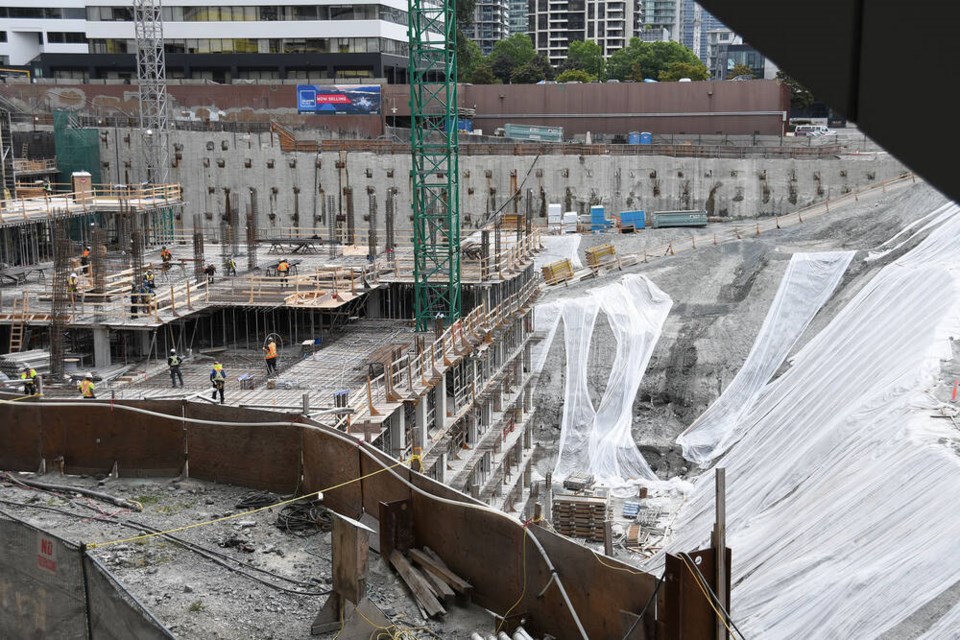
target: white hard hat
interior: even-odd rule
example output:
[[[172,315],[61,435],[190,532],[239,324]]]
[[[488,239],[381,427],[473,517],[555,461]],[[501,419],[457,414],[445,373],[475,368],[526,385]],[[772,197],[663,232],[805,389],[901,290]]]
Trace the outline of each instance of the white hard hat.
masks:
[[[90,379],[92,379],[93,378],[93,374],[89,372],[85,375],[85,378]]]
[[[171,349],[170,352],[172,354],[176,354],[176,349]]]
[[[69,275],[72,277],[77,277],[77,273],[75,272],[73,272]]]

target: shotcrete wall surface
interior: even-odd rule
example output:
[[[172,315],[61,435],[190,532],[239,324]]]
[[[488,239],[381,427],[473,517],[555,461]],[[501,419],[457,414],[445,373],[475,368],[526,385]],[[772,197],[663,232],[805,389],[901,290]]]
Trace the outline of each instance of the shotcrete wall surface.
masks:
[[[546,156],[461,156],[461,213],[464,230],[478,229],[487,215],[503,207],[505,212],[523,211],[526,189],[532,190],[535,224],[546,225],[547,203],[560,203],[565,211],[582,210],[593,204],[603,204],[609,213],[632,210],[706,209],[710,215],[735,218],[782,214],[900,175],[905,167],[885,152],[815,159],[773,158],[720,159],[659,156],[566,155]],[[375,195],[381,210],[377,226],[385,226],[383,211],[388,189],[396,188],[396,230],[401,236],[412,229],[409,179],[411,164],[410,155],[366,152],[283,152],[274,133],[198,132],[174,131],[171,135],[171,157],[177,165],[170,170],[169,180],[183,184],[186,205],[183,223],[189,229],[194,217],[211,232],[219,228],[229,194],[235,194],[242,218],[255,188],[260,217],[257,224],[263,235],[291,227],[327,227],[323,195],[335,195],[337,212],[346,211],[345,188],[352,191],[357,233],[367,232],[368,193]],[[128,182],[140,174],[139,137],[131,130],[104,128],[100,134],[104,181]],[[516,188],[522,192],[516,203],[509,202]]]
[[[213,423],[231,417],[214,407],[174,403],[157,404],[156,410],[139,410],[142,402],[0,403],[0,442],[9,443],[0,462],[8,469],[35,470],[41,454],[52,459],[62,456],[67,471],[108,472],[115,461],[121,476],[140,476],[142,468],[159,469],[186,459],[192,477],[225,480],[248,487],[295,492],[302,467],[302,494],[323,490],[326,505],[347,515],[376,514],[382,501],[411,500],[415,544],[430,546],[474,587],[473,600],[502,615],[512,608],[524,614],[529,629],[565,638],[580,636],[573,616],[578,615],[589,638],[615,637],[622,632],[620,618],[609,613],[617,610],[639,611],[654,591],[657,580],[609,558],[601,563],[590,551],[538,527],[523,527],[519,521],[418,475],[365,444],[335,430],[315,425],[275,422],[284,416],[251,410],[245,424]],[[562,597],[561,586],[565,587],[573,612]],[[188,408],[198,422],[184,419]],[[559,580],[553,579],[549,562],[556,569]],[[362,474],[375,474],[353,483]],[[150,447],[139,443],[150,438]]]

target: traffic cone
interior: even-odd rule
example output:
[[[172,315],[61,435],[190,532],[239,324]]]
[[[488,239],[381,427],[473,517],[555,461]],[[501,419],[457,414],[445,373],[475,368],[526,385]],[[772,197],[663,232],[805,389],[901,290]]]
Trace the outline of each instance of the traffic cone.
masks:
[[[953,386],[951,398],[951,402],[955,402],[957,401],[958,391],[958,383],[960,383],[960,379],[955,379],[954,385]]]

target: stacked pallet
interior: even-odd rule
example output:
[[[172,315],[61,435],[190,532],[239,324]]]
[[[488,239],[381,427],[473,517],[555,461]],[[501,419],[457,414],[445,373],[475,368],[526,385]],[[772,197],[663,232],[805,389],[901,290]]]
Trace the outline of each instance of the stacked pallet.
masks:
[[[574,271],[570,259],[562,259],[548,264],[541,268],[544,280],[548,285],[557,284],[572,279],[574,275]]]
[[[553,507],[553,526],[560,533],[570,537],[581,538],[591,541],[600,542],[604,541],[604,524],[608,517],[607,499],[602,498],[568,495],[559,495],[554,498]]]
[[[452,602],[456,594],[467,596],[472,589],[472,585],[454,573],[438,555],[428,547],[421,549],[410,549],[406,557],[398,551],[393,549],[388,560],[411,591],[417,604],[425,618],[438,616],[446,614],[444,605]]]
[[[585,255],[588,266],[595,269],[612,262],[616,261],[617,256],[615,247],[609,243],[592,247],[586,250]]]

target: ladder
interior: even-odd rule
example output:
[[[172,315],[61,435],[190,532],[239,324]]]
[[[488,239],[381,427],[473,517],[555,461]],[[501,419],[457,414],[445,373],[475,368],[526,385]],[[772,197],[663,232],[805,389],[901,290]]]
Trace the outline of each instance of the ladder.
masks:
[[[16,353],[22,350],[26,327],[25,323],[27,315],[27,297],[25,292],[21,298],[15,298],[13,302],[13,312],[11,316],[13,323],[11,327],[9,349],[9,353]]]

